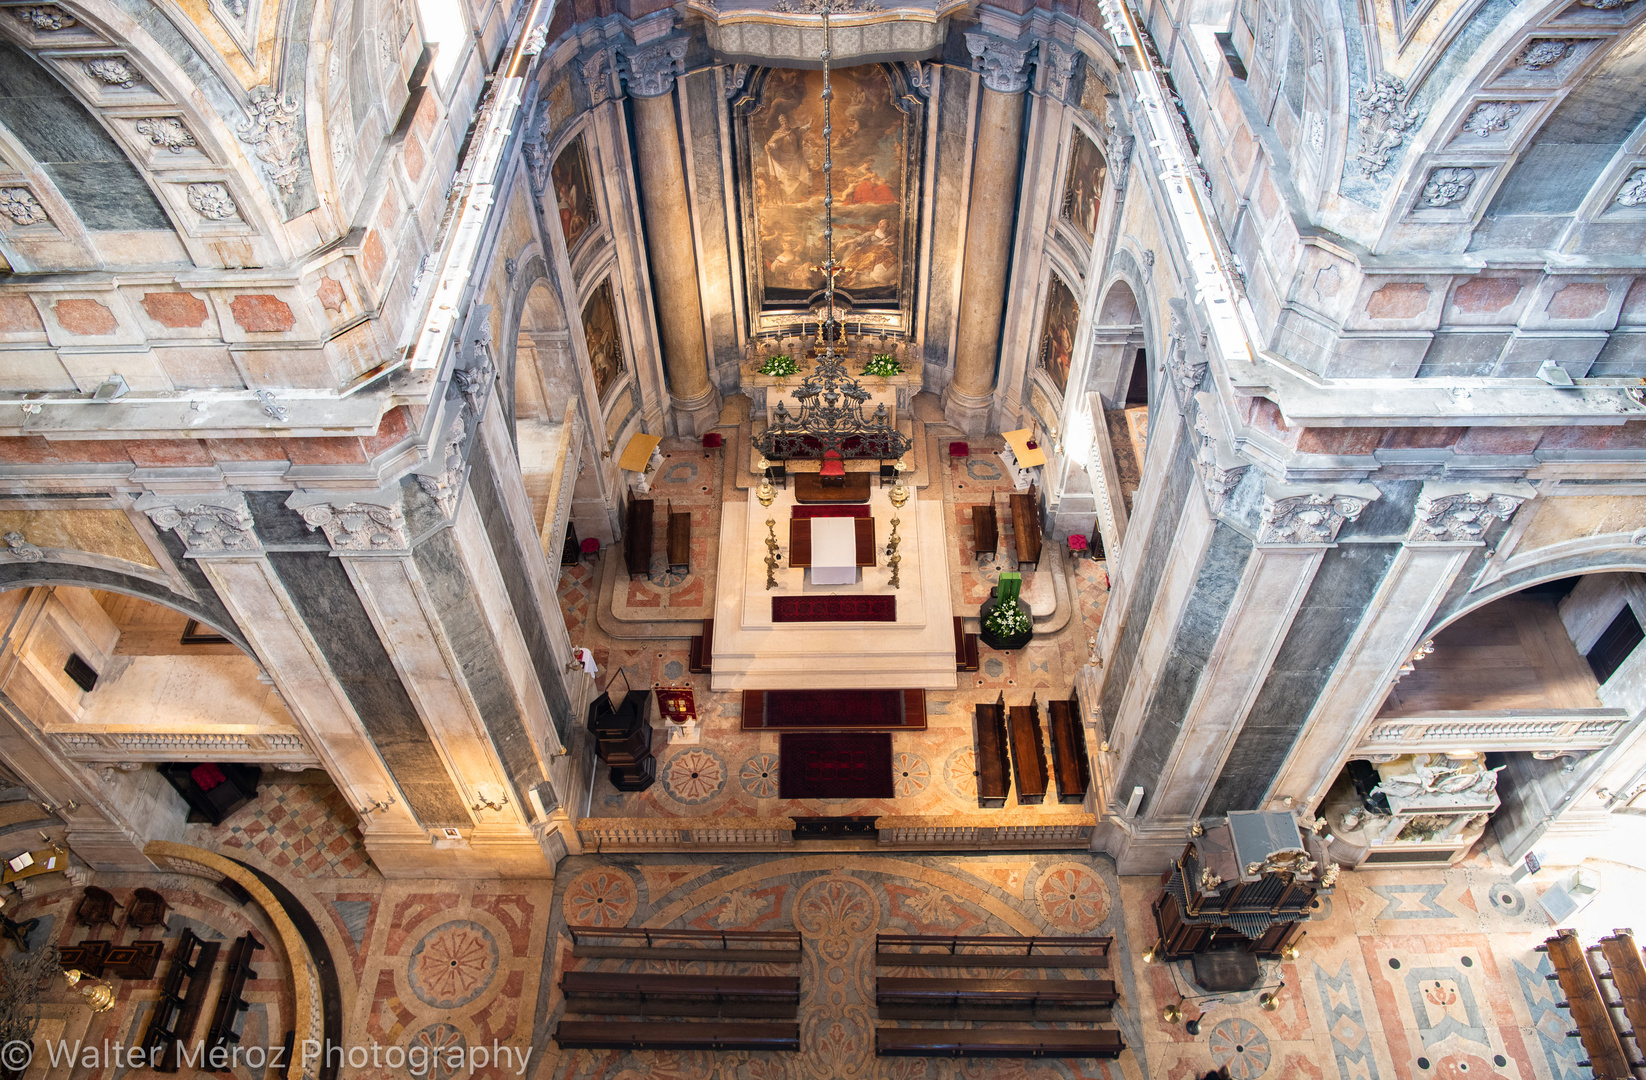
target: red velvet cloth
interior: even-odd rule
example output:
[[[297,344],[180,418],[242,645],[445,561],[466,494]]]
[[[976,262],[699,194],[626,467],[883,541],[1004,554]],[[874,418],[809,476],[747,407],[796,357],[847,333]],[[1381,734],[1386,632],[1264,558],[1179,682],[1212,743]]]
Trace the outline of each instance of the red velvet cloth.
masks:
[[[896,597],[887,595],[822,595],[818,596],[772,597],[773,623],[801,622],[844,622],[849,621],[896,622]]]
[[[779,799],[829,798],[834,799],[892,798],[895,792],[891,766],[892,738],[890,734],[829,733],[825,734],[787,734],[780,736],[779,757]]]
[[[209,791],[226,782],[227,778],[215,764],[200,764],[191,770],[190,775],[196,786],[203,792]]]
[[[792,520],[819,518],[850,517],[851,518],[871,516],[871,508],[865,504],[817,504],[813,505],[797,505],[792,508]]]
[[[902,690],[767,690],[764,695],[765,708],[761,726],[769,723],[771,727],[858,728],[900,729],[906,726],[905,696]]]

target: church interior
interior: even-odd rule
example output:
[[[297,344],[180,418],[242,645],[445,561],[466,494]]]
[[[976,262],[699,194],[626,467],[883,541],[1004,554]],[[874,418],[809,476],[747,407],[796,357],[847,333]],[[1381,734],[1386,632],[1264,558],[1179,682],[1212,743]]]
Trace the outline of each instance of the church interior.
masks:
[[[1646,869],[1646,0],[0,0],[0,1080],[232,1075],[240,1079],[1018,1080],[1646,1080],[1646,956],[1633,931]]]

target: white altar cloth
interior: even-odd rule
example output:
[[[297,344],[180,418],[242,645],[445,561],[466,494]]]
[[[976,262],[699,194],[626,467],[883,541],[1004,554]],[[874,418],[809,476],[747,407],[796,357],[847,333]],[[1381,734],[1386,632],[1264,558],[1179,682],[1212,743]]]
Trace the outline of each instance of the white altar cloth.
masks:
[[[857,583],[857,572],[855,518],[838,517],[834,518],[816,518],[811,521],[812,545],[811,568],[813,585],[847,585]]]

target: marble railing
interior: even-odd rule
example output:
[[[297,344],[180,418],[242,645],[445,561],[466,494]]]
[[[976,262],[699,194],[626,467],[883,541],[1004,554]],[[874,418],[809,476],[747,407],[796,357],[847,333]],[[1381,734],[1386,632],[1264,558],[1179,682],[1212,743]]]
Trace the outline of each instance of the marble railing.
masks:
[[[880,848],[952,848],[990,850],[1015,847],[1048,847],[1087,848],[1097,820],[1093,814],[1078,812],[1003,811],[999,813],[943,817],[879,817],[877,823]],[[578,835],[587,851],[692,849],[721,850],[793,848],[791,818],[716,818],[699,822],[691,819],[653,819],[587,818],[578,820]]]
[[[146,730],[53,732],[52,737],[65,757],[81,761],[132,760],[140,761],[215,760],[230,759],[238,761],[318,766],[319,759],[297,732],[239,730],[221,731],[154,731]]]
[[[1419,715],[1379,718],[1373,722],[1354,751],[1354,756],[1393,755],[1447,750],[1560,752],[1596,750],[1608,746],[1627,725],[1629,714],[1621,709],[1441,711]]]

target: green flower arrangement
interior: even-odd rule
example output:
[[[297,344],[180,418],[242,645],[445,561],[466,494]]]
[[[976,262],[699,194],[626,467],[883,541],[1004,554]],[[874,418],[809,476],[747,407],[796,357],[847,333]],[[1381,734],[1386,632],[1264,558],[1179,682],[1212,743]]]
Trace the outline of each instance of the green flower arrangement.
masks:
[[[1013,601],[1008,604],[1003,603],[990,612],[983,622],[983,626],[992,634],[1001,638],[1011,638],[1030,631],[1032,623],[1029,616]]]
[[[891,353],[875,353],[861,373],[869,376],[892,377],[902,374],[903,370],[901,365]]]
[[[772,354],[758,370],[759,374],[774,377],[784,377],[796,374],[799,366],[790,354]]]

